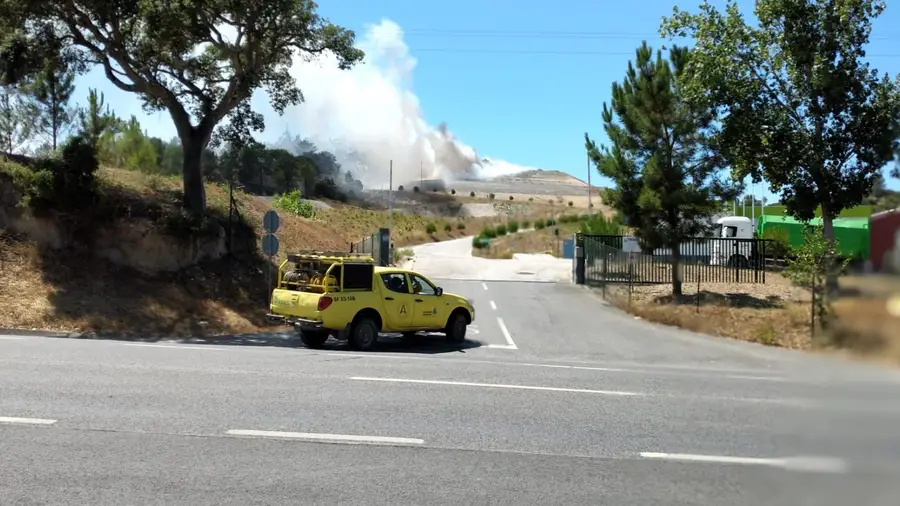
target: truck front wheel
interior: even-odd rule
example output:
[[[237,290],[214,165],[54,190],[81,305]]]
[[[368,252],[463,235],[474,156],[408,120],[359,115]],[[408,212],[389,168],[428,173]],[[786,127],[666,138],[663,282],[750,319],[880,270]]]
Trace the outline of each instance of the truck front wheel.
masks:
[[[371,350],[377,342],[378,328],[372,319],[364,317],[359,319],[353,324],[348,341],[351,348],[361,351]]]
[[[318,349],[323,347],[329,336],[329,332],[317,331],[299,331],[301,340],[306,347],[313,349]]]
[[[468,324],[465,315],[459,312],[457,312],[452,314],[448,321],[445,333],[448,341],[452,343],[464,343]]]

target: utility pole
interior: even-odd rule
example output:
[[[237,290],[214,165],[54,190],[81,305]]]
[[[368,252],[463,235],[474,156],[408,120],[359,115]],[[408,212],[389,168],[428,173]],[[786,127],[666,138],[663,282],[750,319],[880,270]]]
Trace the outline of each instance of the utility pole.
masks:
[[[588,202],[589,214],[591,217],[593,213],[592,206],[592,199],[591,192],[592,194],[591,181],[591,162],[589,153],[587,153],[587,172],[588,194]]]
[[[389,233],[392,233],[393,205],[393,196],[392,173],[392,160],[390,161],[389,176],[389,223],[388,225]]]

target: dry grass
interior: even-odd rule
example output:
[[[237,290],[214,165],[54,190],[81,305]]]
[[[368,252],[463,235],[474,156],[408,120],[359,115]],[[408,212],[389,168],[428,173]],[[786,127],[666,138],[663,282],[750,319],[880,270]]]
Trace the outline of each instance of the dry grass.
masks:
[[[884,293],[858,293],[840,298],[834,305],[836,323],[826,332],[817,327],[815,340],[811,331],[811,297],[807,291],[792,285],[787,280],[776,274],[768,273],[767,284],[705,284],[700,287],[699,305],[696,285],[685,284],[681,304],[673,303],[670,285],[635,286],[633,290],[629,307],[627,285],[608,285],[605,291],[606,297],[619,307],[643,319],[707,334],[793,349],[847,349],[856,355],[900,364],[900,318],[890,314],[887,308],[888,295]]]
[[[236,190],[234,194],[242,220],[252,228],[248,246],[251,251],[233,262],[212,262],[172,275],[147,276],[126,268],[116,268],[85,253],[43,251],[24,238],[2,233],[0,239],[0,328],[13,328],[89,332],[140,337],[163,336],[190,336],[252,332],[271,327],[264,320],[267,299],[266,264],[255,254],[259,247],[262,217],[271,207],[270,201]],[[103,198],[91,215],[102,214],[108,221],[144,218],[164,224],[181,219],[180,199],[181,181],[179,177],[152,175],[104,167],[97,173]],[[282,211],[279,231],[280,249],[276,264],[289,252],[307,249],[349,251],[349,245],[388,224],[388,213],[374,204],[370,210],[330,201],[331,207],[308,219]],[[501,221],[499,217],[469,218],[446,218],[430,217],[415,213],[394,212],[394,242],[397,247],[466,236]],[[229,213],[228,187],[209,182],[206,187],[209,212],[220,220]],[[450,195],[421,195],[416,204],[440,214],[456,201]],[[540,206],[516,203],[497,206],[504,213],[523,215],[541,213]],[[428,234],[428,224],[434,224],[435,232]]]
[[[578,228],[579,224],[575,223],[559,224],[559,236],[554,235],[552,226],[538,230],[529,230],[493,239],[489,247],[472,249],[473,256],[485,258],[502,259],[512,258],[513,253],[543,253],[558,256],[562,256],[562,241],[570,237]]]
[[[268,326],[264,320],[266,293],[257,265],[214,263],[174,275],[149,277],[128,269],[111,267],[107,262],[65,252],[40,251],[33,244],[9,235],[0,236],[0,328],[86,332],[143,338],[253,332]]]

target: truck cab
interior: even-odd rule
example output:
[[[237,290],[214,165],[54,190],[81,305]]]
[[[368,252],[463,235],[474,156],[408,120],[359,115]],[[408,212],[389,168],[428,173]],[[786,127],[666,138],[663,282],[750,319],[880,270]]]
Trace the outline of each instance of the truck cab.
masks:
[[[750,218],[739,216],[728,216],[717,219],[716,224],[718,232],[717,237],[712,242],[710,250],[710,265],[725,265],[737,267],[748,267],[751,259],[755,257],[753,249],[754,245],[754,227]]]
[[[352,348],[363,350],[373,347],[380,333],[391,333],[413,334],[419,331],[442,332],[450,342],[464,342],[467,327],[475,318],[474,302],[459,295],[448,293],[421,274],[405,269],[377,266],[371,256],[355,254],[309,252],[290,256],[279,268],[277,285],[273,291],[268,318],[294,326],[307,347],[320,348],[330,336],[348,341]]]

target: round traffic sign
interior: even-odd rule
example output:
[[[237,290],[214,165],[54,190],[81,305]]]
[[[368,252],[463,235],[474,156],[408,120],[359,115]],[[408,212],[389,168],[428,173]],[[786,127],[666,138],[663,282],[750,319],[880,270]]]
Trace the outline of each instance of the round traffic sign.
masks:
[[[271,257],[276,255],[279,249],[279,241],[276,235],[270,234],[266,234],[262,240],[262,250],[264,254]]]
[[[274,234],[278,229],[280,225],[280,218],[277,212],[273,210],[269,210],[264,216],[263,220],[264,230],[270,234]]]

